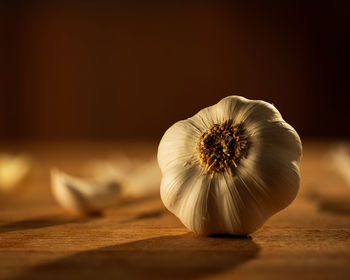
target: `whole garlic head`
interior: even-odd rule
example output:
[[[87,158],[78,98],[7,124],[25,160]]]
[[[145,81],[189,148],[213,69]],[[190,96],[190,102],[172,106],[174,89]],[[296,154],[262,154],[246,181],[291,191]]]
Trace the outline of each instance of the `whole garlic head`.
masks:
[[[300,178],[299,166],[302,153],[301,141],[296,131],[284,121],[278,110],[272,105],[263,101],[251,100],[238,96],[230,96],[223,99],[218,103],[202,110],[192,117],[178,122],[169,128],[164,135],[159,145],[158,152],[158,162],[162,173],[161,190],[161,198],[166,207],[179,218],[186,227],[199,234],[206,235],[221,234],[244,235],[254,232],[271,216],[289,205],[295,198],[299,188]]]

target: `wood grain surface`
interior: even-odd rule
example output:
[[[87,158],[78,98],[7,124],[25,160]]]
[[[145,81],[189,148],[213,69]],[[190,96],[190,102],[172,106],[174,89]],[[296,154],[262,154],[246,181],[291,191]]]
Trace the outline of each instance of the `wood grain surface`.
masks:
[[[172,214],[165,210],[158,196],[124,199],[100,215],[92,216],[78,216],[67,213],[56,204],[50,190],[49,169],[54,166],[76,175],[82,174],[83,163],[95,158],[104,158],[122,152],[132,158],[144,159],[156,155],[156,143],[92,143],[36,144],[26,143],[0,146],[2,150],[29,153],[34,161],[33,171],[17,190],[9,194],[2,194],[0,198],[0,279],[187,279],[350,279],[350,188],[339,174],[329,159],[335,143],[310,141],[304,143],[304,156],[302,162],[302,184],[297,199],[286,209],[269,219],[263,227],[249,237],[244,238],[220,237],[199,237],[188,231]]]

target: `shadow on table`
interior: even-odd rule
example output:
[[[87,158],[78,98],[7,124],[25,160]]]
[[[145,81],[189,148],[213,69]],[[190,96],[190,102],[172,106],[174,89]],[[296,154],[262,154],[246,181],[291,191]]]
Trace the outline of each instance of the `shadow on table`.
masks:
[[[119,202],[117,206],[116,207],[120,208],[133,205],[142,203],[160,199],[159,195],[151,194],[153,195],[143,195],[139,197],[133,197],[125,198]]]
[[[50,216],[45,216],[37,218],[30,219],[17,221],[6,224],[0,226],[0,233],[2,233],[20,230],[25,230],[43,228],[47,227],[60,225],[72,223],[81,223],[89,221],[98,217],[97,215],[93,216],[71,217],[65,217],[61,215],[52,215]]]
[[[317,204],[318,210],[323,212],[327,212],[334,215],[349,216],[350,214],[350,197],[348,194],[344,195],[340,194],[335,196],[333,193],[333,195],[328,197],[324,194],[320,193],[315,192],[317,191],[312,191],[308,193],[307,192],[306,198],[313,202]]]
[[[113,246],[105,247],[94,250],[82,252],[59,260],[38,266],[24,272],[13,279],[63,279],[67,280],[72,279],[150,279],[193,279],[203,276],[235,269],[240,265],[256,257],[260,247],[250,238],[230,238],[226,237],[216,238],[197,237],[192,234],[184,234],[176,236],[165,236],[136,241]]]
[[[350,200],[340,199],[334,200],[336,199],[323,199],[319,201],[319,210],[324,211],[326,211],[336,215],[340,215],[349,216],[350,214]]]
[[[166,212],[165,207],[163,210],[163,208],[161,209],[157,209],[152,211],[144,212],[141,213],[136,215],[136,216],[129,219],[122,220],[121,223],[129,223],[138,221],[146,219],[157,218],[158,218],[164,215]]]

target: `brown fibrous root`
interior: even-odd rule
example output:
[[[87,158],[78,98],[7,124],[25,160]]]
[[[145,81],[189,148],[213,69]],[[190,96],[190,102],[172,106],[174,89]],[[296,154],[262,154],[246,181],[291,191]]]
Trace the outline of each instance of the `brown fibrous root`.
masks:
[[[234,124],[230,120],[210,126],[207,131],[201,134],[198,142],[197,149],[202,166],[204,166],[208,172],[213,175],[216,173],[222,172],[230,168],[237,168],[241,159],[246,156],[247,158],[249,145],[248,138],[242,123]]]

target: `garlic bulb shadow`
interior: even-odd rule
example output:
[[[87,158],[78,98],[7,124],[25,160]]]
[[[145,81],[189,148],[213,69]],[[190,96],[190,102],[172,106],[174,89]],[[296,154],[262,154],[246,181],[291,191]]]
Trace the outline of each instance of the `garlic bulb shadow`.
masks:
[[[84,278],[85,280],[98,279],[103,275],[103,279],[195,279],[217,273],[233,270],[255,258],[260,250],[259,246],[250,238],[215,238],[199,237],[192,234],[182,234],[171,236],[163,236],[99,248],[75,254],[46,264],[40,265],[24,272],[14,279],[64,279],[68,280]]]
[[[51,172],[51,184],[52,192],[58,204],[68,211],[73,212],[86,214],[90,214],[98,212],[113,204],[119,197],[121,190],[120,185],[114,181],[99,181],[79,178],[68,175],[54,168]]]

